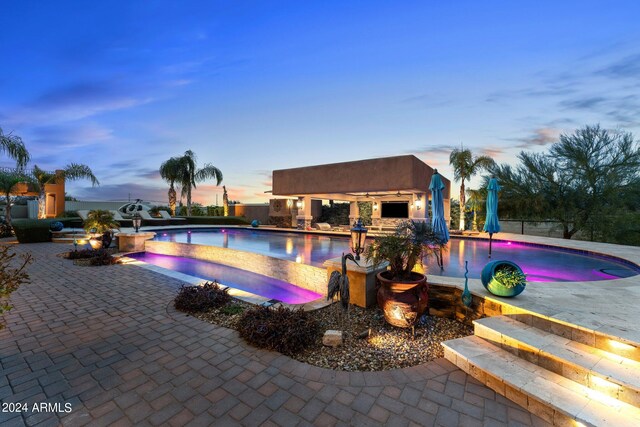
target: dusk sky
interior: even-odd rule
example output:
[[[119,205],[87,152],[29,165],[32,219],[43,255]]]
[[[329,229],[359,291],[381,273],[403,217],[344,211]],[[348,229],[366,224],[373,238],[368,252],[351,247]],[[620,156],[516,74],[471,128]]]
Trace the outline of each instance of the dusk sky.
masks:
[[[52,170],[73,162],[89,164],[102,184],[93,189],[87,180],[67,185],[68,194],[84,200],[126,200],[129,196],[166,203],[167,186],[156,172],[163,161],[191,149],[198,155],[199,164],[211,163],[221,169],[232,200],[263,202],[270,198],[271,170],[412,153],[452,180],[447,158],[452,148],[463,144],[477,153],[490,154],[497,162],[513,162],[520,150],[545,150],[559,135],[590,123],[630,131],[640,138],[640,1],[466,1],[446,2],[424,1],[281,1],[129,1],[3,1],[0,23],[0,128],[22,137],[33,158],[31,163]],[[194,193],[194,201],[212,205],[223,189],[205,182]],[[12,166],[4,155],[0,164]]]

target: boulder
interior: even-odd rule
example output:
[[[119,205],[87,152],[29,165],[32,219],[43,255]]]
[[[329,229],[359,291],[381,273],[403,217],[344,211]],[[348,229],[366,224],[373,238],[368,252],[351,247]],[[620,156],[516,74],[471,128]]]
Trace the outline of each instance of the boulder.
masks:
[[[342,345],[342,331],[332,330],[327,330],[323,337],[323,345],[331,347],[337,347]]]

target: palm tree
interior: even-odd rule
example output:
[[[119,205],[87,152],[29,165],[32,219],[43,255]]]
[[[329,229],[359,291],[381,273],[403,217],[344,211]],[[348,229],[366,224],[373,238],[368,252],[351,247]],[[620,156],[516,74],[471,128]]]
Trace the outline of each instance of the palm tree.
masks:
[[[187,216],[191,216],[191,197],[192,189],[196,189],[196,183],[209,179],[216,179],[216,185],[220,184],[223,178],[222,172],[217,168],[210,164],[206,164],[198,170],[197,166],[196,155],[191,150],[187,150],[182,157],[177,158],[179,165],[176,183],[178,181],[182,189],[181,194],[186,197],[187,203]]]
[[[485,202],[485,198],[482,190],[466,189],[467,193],[469,196],[468,203],[468,207],[473,211],[472,230],[474,231],[478,231],[477,222],[477,212],[482,209],[483,203]]]
[[[459,149],[454,149],[450,155],[449,164],[454,168],[454,179],[461,181],[460,192],[460,221],[459,230],[465,230],[465,204],[466,200],[465,195],[465,180],[468,180],[482,169],[487,169],[496,163],[490,157],[482,155],[480,156],[474,156],[470,150],[462,147]]]
[[[62,170],[57,171],[54,173],[48,172],[41,169],[36,165],[34,165],[32,173],[37,185],[39,191],[38,202],[38,218],[46,218],[45,205],[45,185],[51,183],[55,183],[60,180],[69,181],[81,179],[85,178],[91,180],[93,186],[99,185],[99,182],[89,167],[89,166],[82,164],[71,163]]]
[[[168,199],[171,212],[171,215],[176,216],[176,202],[177,198],[176,193],[175,184],[178,179],[180,175],[180,158],[176,157],[172,157],[166,161],[161,164],[159,172],[161,177],[171,185],[168,192]]]
[[[32,179],[19,171],[0,171],[0,194],[4,196],[6,200],[5,220],[11,226],[11,195],[14,194],[15,188],[17,184],[24,183],[28,184],[32,182]]]
[[[4,152],[12,159],[16,160],[18,169],[23,169],[31,158],[21,138],[11,134],[4,134],[0,127],[0,152]]]

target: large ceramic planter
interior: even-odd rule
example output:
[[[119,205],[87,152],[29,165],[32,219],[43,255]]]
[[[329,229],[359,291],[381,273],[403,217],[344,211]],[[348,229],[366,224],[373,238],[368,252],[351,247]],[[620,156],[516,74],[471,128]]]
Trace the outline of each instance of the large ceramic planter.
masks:
[[[413,327],[418,319],[426,312],[428,304],[428,288],[426,276],[418,273],[412,273],[412,281],[398,282],[392,280],[387,277],[388,273],[387,271],[376,274],[380,285],[377,294],[378,305],[382,309],[386,321],[393,326],[405,328]]]
[[[510,261],[504,260],[495,260],[497,261],[492,261],[485,265],[481,273],[481,280],[484,287],[491,293],[497,296],[506,297],[513,297],[518,295],[523,292],[526,286],[526,281],[523,281],[514,287],[507,287],[500,283],[495,277],[495,273],[501,269],[510,268],[523,273],[520,267],[516,264]]]

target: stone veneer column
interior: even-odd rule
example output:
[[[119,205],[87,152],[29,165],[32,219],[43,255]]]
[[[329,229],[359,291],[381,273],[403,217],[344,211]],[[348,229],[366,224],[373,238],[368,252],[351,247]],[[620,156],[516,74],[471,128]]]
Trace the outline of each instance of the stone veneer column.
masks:
[[[311,223],[313,218],[312,214],[311,197],[309,196],[305,196],[298,199],[298,200],[302,200],[303,204],[302,208],[298,209],[297,222],[297,229],[306,229],[311,227]]]
[[[376,226],[377,227],[381,226],[381,201],[375,200],[374,200],[372,204],[372,213],[371,217],[372,221],[372,226]],[[377,209],[373,208],[376,203],[377,205]]]

